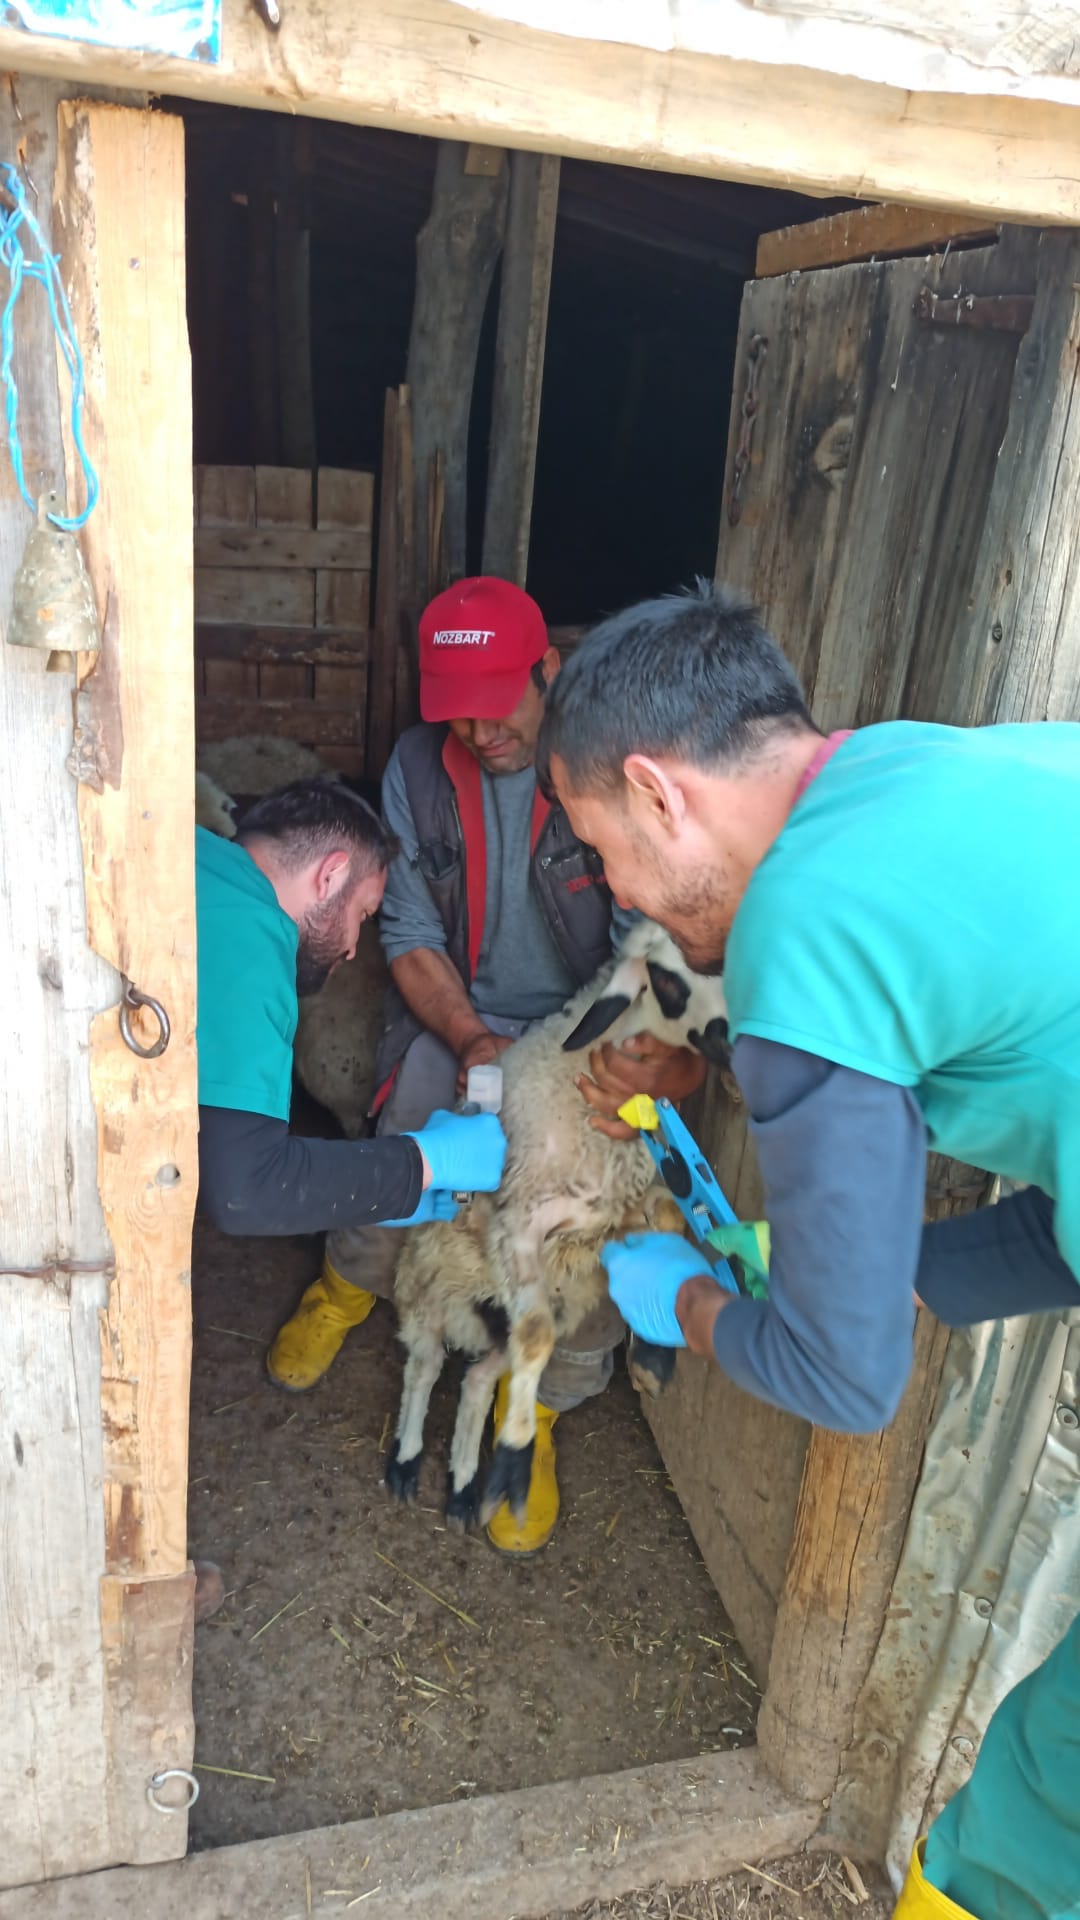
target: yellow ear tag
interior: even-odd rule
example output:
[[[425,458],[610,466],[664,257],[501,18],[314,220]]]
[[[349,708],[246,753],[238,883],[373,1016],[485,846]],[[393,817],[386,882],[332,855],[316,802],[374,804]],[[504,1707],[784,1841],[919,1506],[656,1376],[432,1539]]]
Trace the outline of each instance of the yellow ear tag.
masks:
[[[659,1125],[659,1117],[655,1101],[649,1096],[642,1093],[630,1097],[617,1111],[619,1119],[641,1131],[655,1131]]]

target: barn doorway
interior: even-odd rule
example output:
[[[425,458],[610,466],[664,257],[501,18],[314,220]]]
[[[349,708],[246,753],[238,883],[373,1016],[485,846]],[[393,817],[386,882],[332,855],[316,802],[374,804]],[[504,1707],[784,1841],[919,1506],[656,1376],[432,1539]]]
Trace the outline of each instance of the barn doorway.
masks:
[[[391,1312],[384,1305],[352,1337],[316,1391],[291,1401],[268,1384],[263,1353],[320,1263],[318,1240],[230,1241],[196,1222],[190,1547],[227,1567],[229,1602],[198,1634],[195,1679],[196,1761],[207,1769],[190,1829],[196,1849],[753,1743],[758,1683],[718,1599],[623,1368],[606,1393],[559,1424],[562,1515],[555,1542],[536,1563],[513,1564],[443,1528],[440,1484],[458,1377],[448,1369],[433,1411],[431,1453],[418,1510],[392,1507],[380,1486],[401,1374]],[[416,271],[416,238],[431,205],[437,145],[407,135],[178,104],[187,130],[189,291],[196,473],[197,732],[200,762],[222,775],[235,736],[268,736],[369,785],[409,718],[408,687],[381,702],[373,637],[386,544],[386,398],[405,378]],[[740,301],[760,232],[830,209],[800,196],[565,161],[559,191],[527,581],[562,646],[605,610],[713,571]],[[469,441],[468,567],[480,568],[500,283],[495,270],[479,341]],[[340,1121],[297,1086],[293,1130],[336,1132]]]

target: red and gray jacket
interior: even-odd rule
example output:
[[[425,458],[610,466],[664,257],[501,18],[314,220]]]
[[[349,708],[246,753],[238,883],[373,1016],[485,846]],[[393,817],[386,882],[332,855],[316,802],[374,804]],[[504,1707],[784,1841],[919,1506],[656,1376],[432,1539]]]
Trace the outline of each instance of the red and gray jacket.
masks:
[[[471,983],[483,943],[487,884],[487,854],[482,795],[482,772],[475,758],[446,726],[421,724],[409,729],[398,742],[398,753],[418,842],[417,866],[428,887],[445,929],[446,950],[467,989]],[[575,838],[563,809],[536,792],[531,825],[531,882],[555,944],[575,984],[585,984],[610,956],[612,900],[599,855]],[[387,996],[386,1019],[377,1058],[375,1112],[386,1098],[397,1065],[422,1027],[392,985]]]

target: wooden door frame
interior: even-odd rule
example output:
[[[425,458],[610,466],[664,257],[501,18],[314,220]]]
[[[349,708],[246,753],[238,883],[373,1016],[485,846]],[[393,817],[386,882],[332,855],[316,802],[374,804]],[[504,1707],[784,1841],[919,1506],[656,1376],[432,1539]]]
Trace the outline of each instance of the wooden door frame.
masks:
[[[190,1768],[194,1576],[187,1559],[187,1409],[191,1354],[190,1247],[197,1179],[190,378],[185,301],[183,123],[143,108],[69,101],[62,86],[12,77],[0,107],[64,281],[86,372],[83,431],[101,495],[79,540],[96,604],[101,650],[78,655],[78,677],[48,676],[41,653],[5,658],[17,730],[11,764],[47,768],[53,813],[36,828],[7,817],[8,885],[41,949],[40,980],[68,1020],[54,1044],[72,1078],[65,1111],[44,1087],[5,1087],[8,1120],[45,1129],[39,1175],[85,1197],[68,1219],[58,1198],[59,1251],[22,1167],[10,1168],[34,1244],[23,1270],[4,1275],[26,1343],[0,1346],[0,1400],[23,1407],[15,1461],[46,1465],[13,1480],[6,1503],[5,1632],[19,1655],[17,1685],[32,1725],[30,1765],[11,1759],[4,1780],[4,1879],[183,1855],[187,1825],[173,1781],[151,1807],[147,1785],[161,1768]],[[57,355],[43,295],[27,280],[15,321],[24,404],[20,419],[31,487],[44,475],[73,514],[87,494],[68,431],[70,386],[64,372],[57,407]],[[127,985],[161,1004],[171,1031],[161,1053],[141,1058],[121,1032]],[[6,581],[31,518],[17,497],[3,501]],[[145,1049],[160,1037],[156,1016],[130,1008],[130,1037]],[[50,1149],[58,1141],[65,1165],[54,1176]]]

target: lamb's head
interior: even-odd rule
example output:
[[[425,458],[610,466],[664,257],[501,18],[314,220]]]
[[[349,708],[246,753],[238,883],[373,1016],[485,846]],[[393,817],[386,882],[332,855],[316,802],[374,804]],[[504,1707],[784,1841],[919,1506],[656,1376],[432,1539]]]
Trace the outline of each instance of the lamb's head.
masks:
[[[634,924],[620,949],[614,969],[595,1000],[562,1045],[565,1052],[578,1051],[595,1042],[633,1009],[633,1031],[646,1032],[672,1046],[690,1045],[715,1064],[726,1065],[729,1059],[727,1007],[721,978],[691,972],[671,936],[655,922],[644,920]]]

